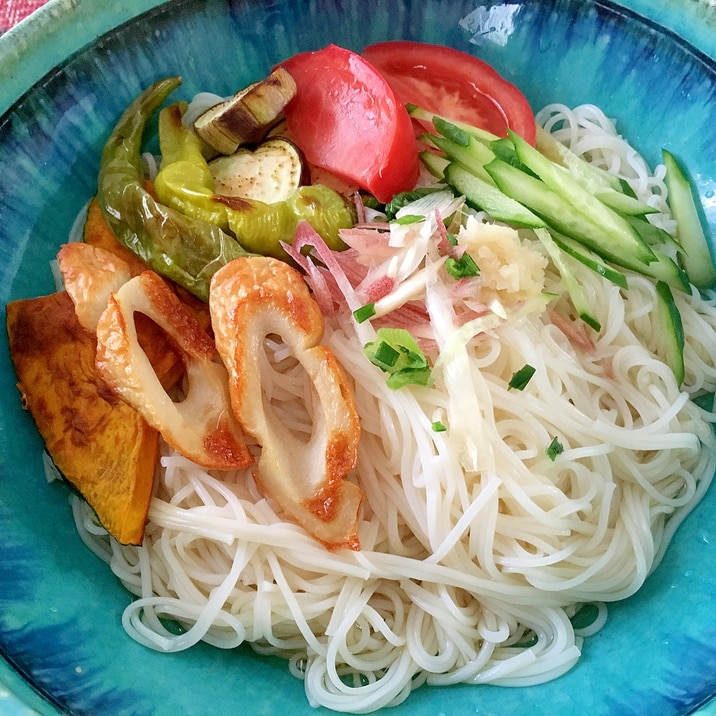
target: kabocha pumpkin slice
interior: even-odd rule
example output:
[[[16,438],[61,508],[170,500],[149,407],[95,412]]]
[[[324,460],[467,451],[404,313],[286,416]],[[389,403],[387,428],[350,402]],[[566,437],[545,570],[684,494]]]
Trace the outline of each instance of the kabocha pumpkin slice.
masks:
[[[107,387],[95,369],[96,337],[79,324],[72,301],[65,291],[48,296],[11,302],[7,306],[7,326],[11,356],[17,373],[24,406],[32,415],[49,454],[60,472],[82,495],[96,513],[101,524],[119,541],[126,544],[141,544],[159,453],[159,435],[138,413]]]
[[[119,242],[111,227],[105,220],[96,198],[93,198],[89,203],[83,231],[84,242],[93,246],[105,249],[127,262],[131,275],[137,275],[148,268],[147,264],[135,254]]]

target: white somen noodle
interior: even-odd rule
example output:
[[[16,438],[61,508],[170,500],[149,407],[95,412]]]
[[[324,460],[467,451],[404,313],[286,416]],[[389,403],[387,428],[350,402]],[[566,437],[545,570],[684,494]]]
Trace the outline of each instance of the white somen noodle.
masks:
[[[575,263],[574,269],[602,326],[589,351],[577,349],[544,309],[519,312],[475,335],[452,357],[468,366],[449,395],[450,369],[441,357],[433,387],[387,388],[384,374],[367,360],[361,351],[369,327],[345,318],[327,319],[326,341],[353,380],[362,433],[355,479],[366,493],[359,531],[362,551],[329,551],[281,514],[257,489],[249,472],[212,474],[165,449],[142,547],[125,547],[100,532],[85,508],[75,505],[79,531],[136,597],[123,616],[124,628],[139,642],[163,651],[183,650],[202,640],[225,649],[248,641],[258,653],[286,656],[292,673],[303,679],[309,703],[360,714],[399,703],[420,684],[536,685],[568,671],[579,658],[583,640],[605,623],[606,603],[633,595],[658,563],[675,529],[704,493],[716,467],[713,408],[701,408],[690,398],[716,388],[716,295],[676,294],[686,337],[686,378],[680,390],[669,368],[655,356],[659,335],[654,284],[630,273],[627,292]],[[666,212],[662,170],[654,175],[596,108],[546,107],[537,119],[577,152],[629,180],[639,195]],[[279,341],[268,341],[263,375],[265,392],[294,434],[311,435],[305,376]],[[524,391],[507,388],[512,374],[527,363],[536,370]],[[595,622],[578,630],[571,622],[583,605],[597,603]],[[441,311],[441,287],[428,287],[428,311]],[[455,349],[450,331],[436,339],[443,353]],[[564,450],[552,460],[544,449],[556,437]],[[557,274],[546,268],[546,287],[557,284]],[[656,220],[669,229],[667,213]],[[436,420],[450,428],[436,432]]]

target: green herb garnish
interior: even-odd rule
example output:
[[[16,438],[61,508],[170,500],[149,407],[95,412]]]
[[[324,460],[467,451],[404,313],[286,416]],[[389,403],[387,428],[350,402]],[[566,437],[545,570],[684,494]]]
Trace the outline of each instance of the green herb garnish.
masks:
[[[479,276],[480,271],[477,264],[469,253],[465,252],[459,260],[451,257],[446,260],[445,268],[447,272],[452,278],[457,279],[467,278]]]
[[[508,389],[513,389],[522,391],[527,385],[536,371],[534,367],[526,363],[523,367],[514,373],[508,384]]]
[[[387,385],[392,389],[397,389],[405,385],[412,384],[425,386],[429,382],[431,373],[429,365],[425,356],[409,332],[405,329],[393,328],[379,328],[376,335],[377,340],[365,344],[363,349],[364,353],[369,360],[388,374]]]
[[[546,451],[547,458],[554,461],[558,455],[565,451],[563,446],[556,436],[552,440]]]
[[[375,304],[371,302],[355,310],[353,313],[355,319],[358,323],[362,323],[374,316],[376,312],[375,308]]]
[[[400,225],[406,225],[416,223],[424,220],[426,216],[420,215],[407,214],[400,217],[395,218],[390,222]]]
[[[385,213],[389,220],[396,218],[397,212],[405,206],[425,196],[438,191],[443,190],[443,187],[422,187],[412,191],[402,192],[394,196],[392,200],[385,205]]]

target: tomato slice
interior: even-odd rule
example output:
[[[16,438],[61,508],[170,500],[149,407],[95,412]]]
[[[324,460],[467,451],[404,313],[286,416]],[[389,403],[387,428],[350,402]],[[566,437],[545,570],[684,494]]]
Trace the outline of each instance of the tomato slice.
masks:
[[[508,127],[533,145],[535,141],[536,129],[533,112],[526,98],[518,88],[506,80],[490,65],[471,55],[448,47],[409,41],[389,41],[367,46],[361,55],[378,69],[404,103],[411,103],[451,119],[466,122],[501,136],[506,136]]]
[[[302,150],[309,162],[367,190],[383,203],[389,200],[397,193],[412,189],[416,182],[419,169],[418,151],[411,120],[405,108],[381,74],[359,55],[333,44],[320,50],[298,54],[281,63],[291,74],[297,85],[297,92],[285,109],[289,134]]]

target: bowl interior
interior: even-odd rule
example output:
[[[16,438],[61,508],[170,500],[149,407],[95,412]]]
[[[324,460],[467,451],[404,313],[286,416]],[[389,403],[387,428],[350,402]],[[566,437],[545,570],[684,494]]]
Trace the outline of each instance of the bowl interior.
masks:
[[[711,231],[716,231],[715,166],[711,149],[716,143],[716,65],[677,36],[603,1],[561,0],[472,3],[467,0],[419,0],[384,3],[379,0],[180,1],[156,8],[126,23],[73,56],[28,91],[0,121],[0,303],[54,291],[49,265],[83,205],[94,193],[100,151],[109,130],[125,106],[154,78],[178,74],[185,80],[176,95],[187,99],[200,89],[227,95],[268,72],[274,63],[298,51],[319,48],[332,42],[358,51],[372,42],[400,38],[447,44],[485,59],[523,90],[535,110],[550,102],[599,104],[653,165],[665,146],[682,158],[693,173]],[[0,652],[61,710],[77,713],[232,713],[238,705],[253,704],[257,713],[277,713],[290,702],[292,714],[315,713],[281,660],[257,657],[246,647],[228,653],[202,644],[186,653],[161,655],[135,644],[121,629],[121,613],[130,598],[108,569],[84,547],[74,529],[65,488],[44,483],[41,441],[28,414],[22,411],[7,349],[0,351],[0,530]],[[666,558],[636,597],[611,607],[607,627],[585,643],[583,658],[573,671],[550,684],[516,690],[487,687],[420,688],[395,714],[484,713],[686,713],[716,692],[716,617],[710,605],[716,580],[716,534],[708,517],[716,508],[716,495],[712,492],[680,528]]]

